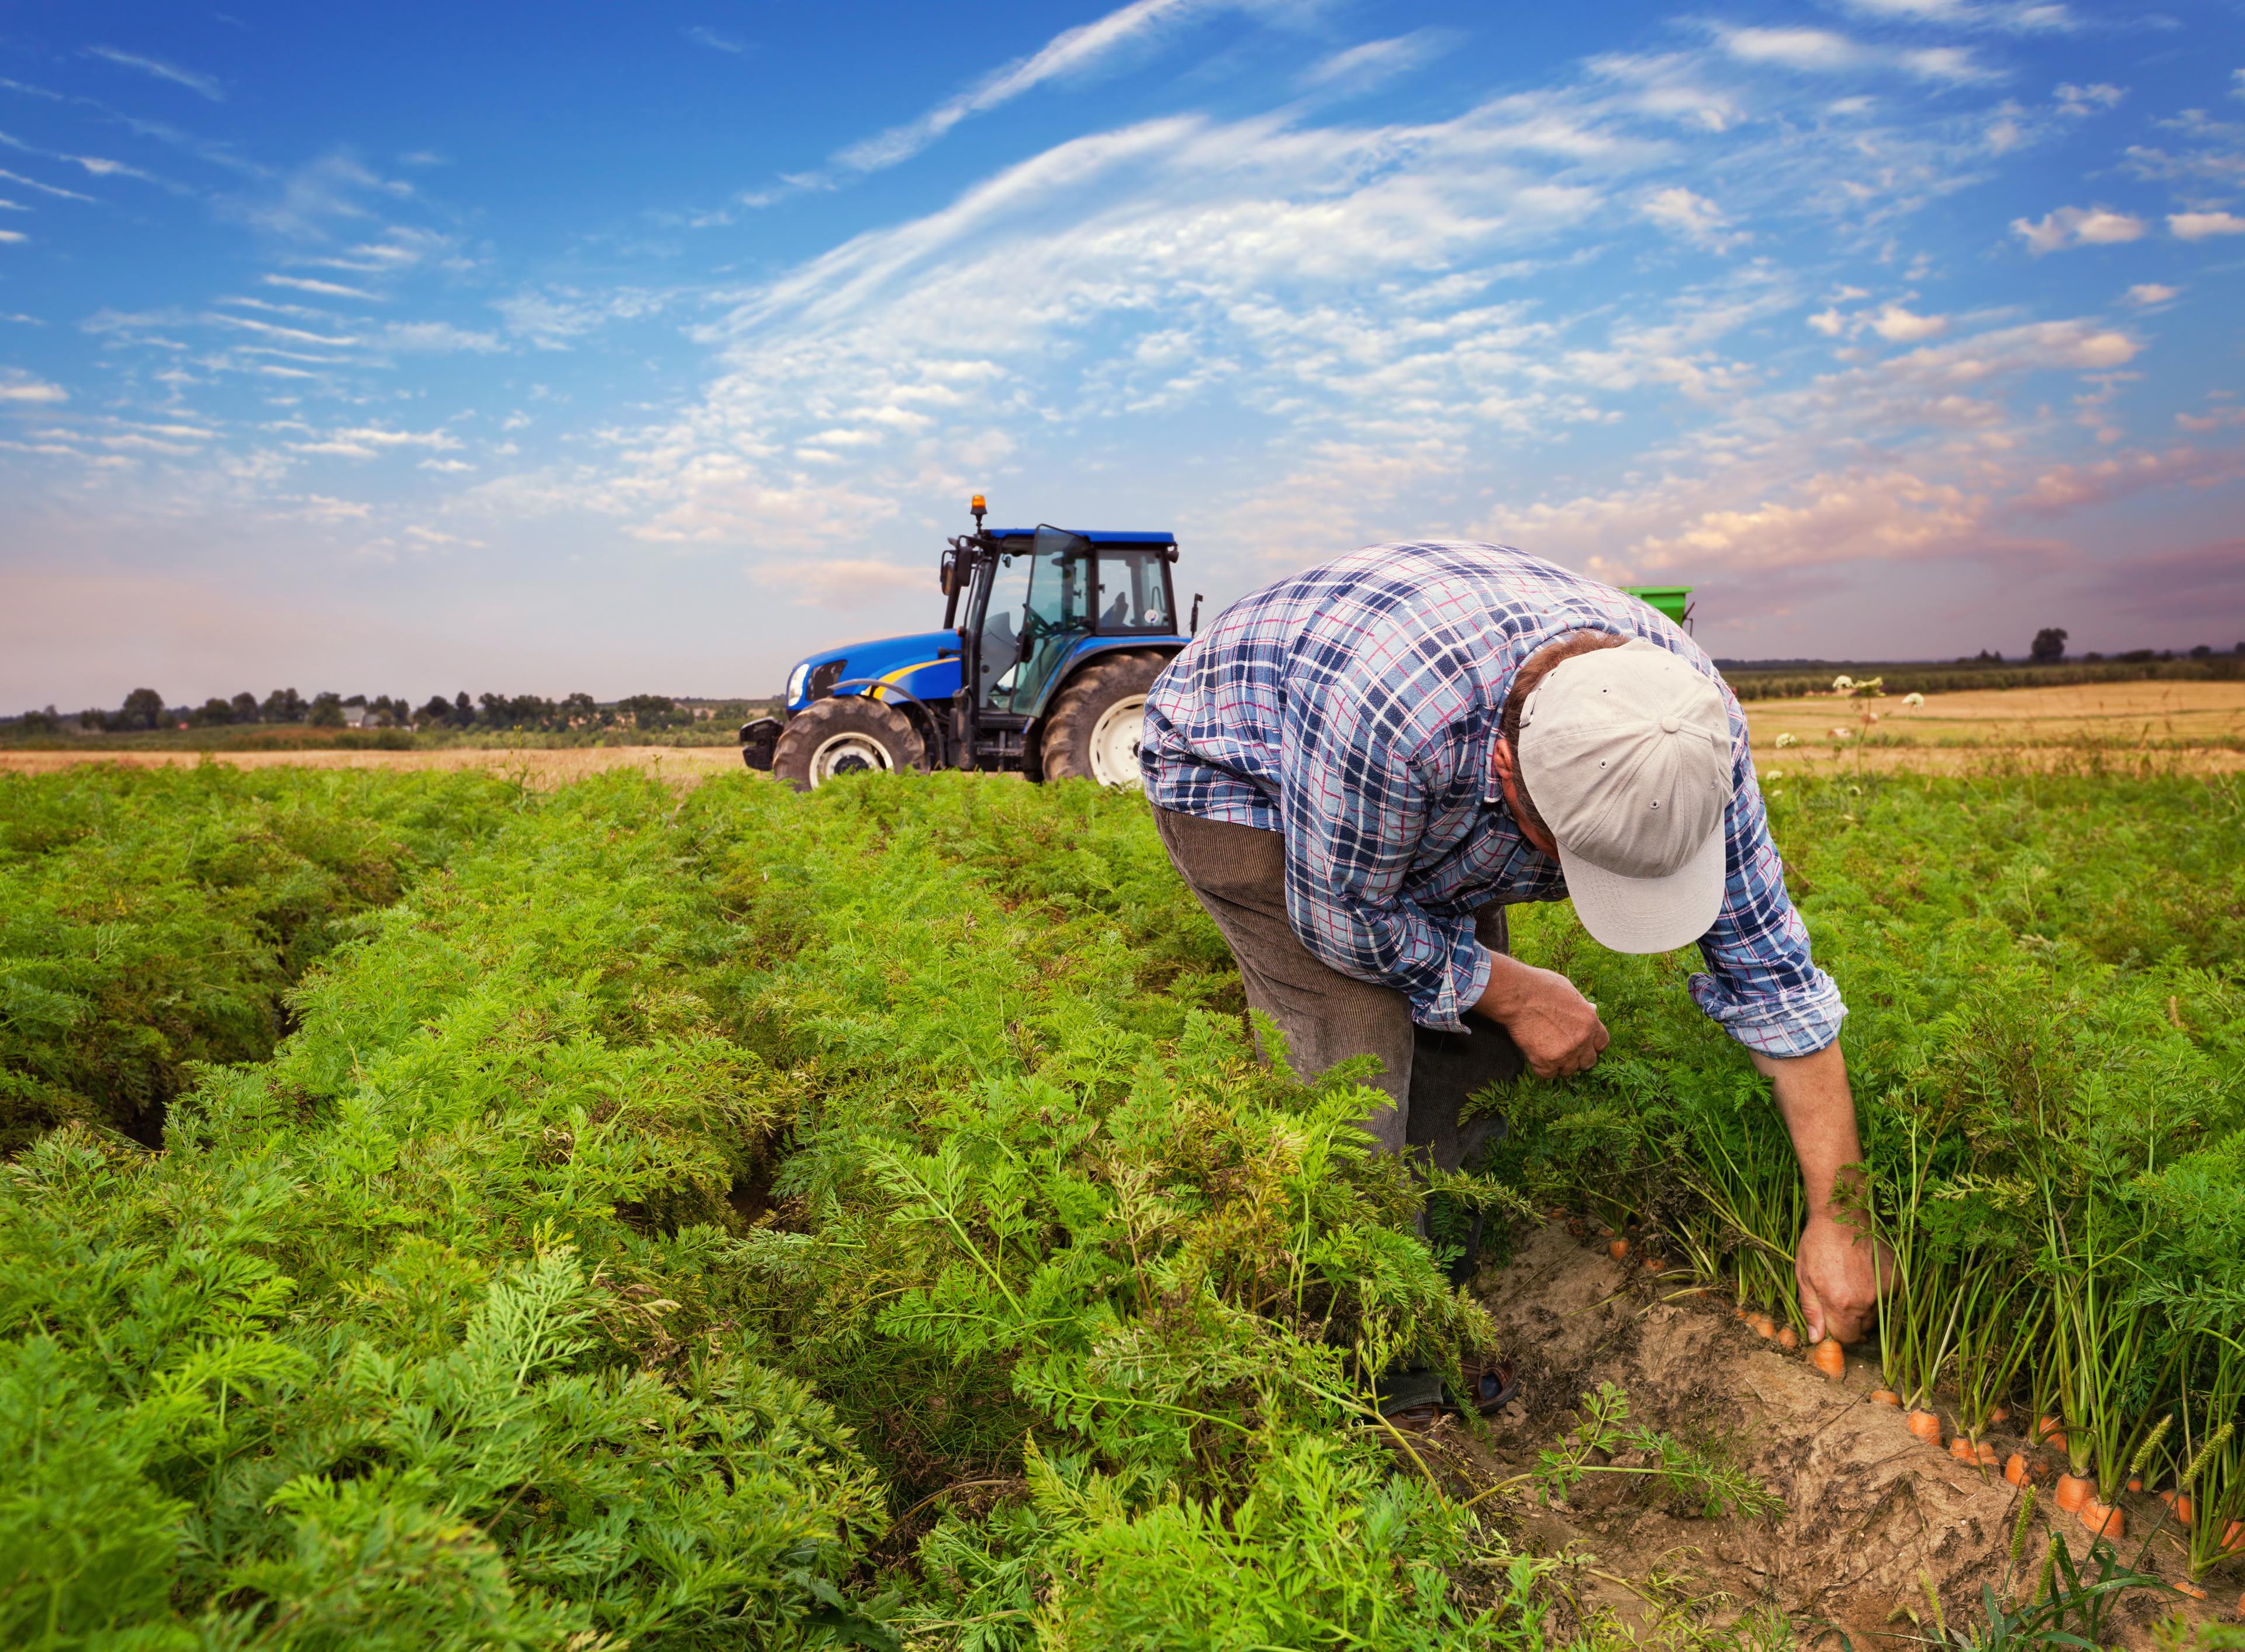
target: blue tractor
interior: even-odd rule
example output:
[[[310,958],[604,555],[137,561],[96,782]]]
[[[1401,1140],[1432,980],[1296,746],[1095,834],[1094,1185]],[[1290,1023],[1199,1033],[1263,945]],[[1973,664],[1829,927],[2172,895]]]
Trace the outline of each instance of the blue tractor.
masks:
[[[1141,784],[1137,760],[1145,700],[1157,675],[1197,631],[1200,595],[1181,630],[1171,577],[1178,545],[1170,531],[1073,531],[1055,528],[985,530],[985,498],[972,498],[974,532],[950,538],[939,561],[939,582],[946,601],[943,630],[869,641],[815,653],[796,665],[786,684],[783,718],[759,717],[739,730],[743,762],[807,791],[841,773],[946,768],[1021,772],[1035,780],[1082,777],[1122,788]],[[1688,621],[1690,587],[1630,587],[1632,592],[1681,625]]]
[[[972,499],[975,531],[950,538],[939,561],[939,582],[946,601],[943,629],[829,649],[798,662],[785,686],[784,719],[761,717],[740,729],[743,762],[807,790],[843,772],[946,768],[1022,772],[1033,779],[1087,777],[1108,785],[1138,786],[1137,754],[1146,694],[1166,663],[1187,645],[1199,612],[1181,629],[1171,578],[1178,545],[1170,531],[1073,531],[1055,528],[985,530],[983,497]]]

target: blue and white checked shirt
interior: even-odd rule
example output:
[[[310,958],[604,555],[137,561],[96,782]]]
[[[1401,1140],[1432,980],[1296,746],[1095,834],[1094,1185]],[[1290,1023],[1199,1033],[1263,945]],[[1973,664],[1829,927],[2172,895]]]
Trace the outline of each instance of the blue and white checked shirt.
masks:
[[[1342,973],[1406,992],[1419,1024],[1455,1032],[1487,984],[1489,958],[1474,939],[1472,912],[1486,904],[1558,900],[1567,894],[1560,866],[1527,842],[1505,809],[1493,761],[1502,707],[1516,667],[1549,640],[1584,627],[1644,638],[1671,650],[1721,687],[1733,726],[1734,791],[1726,818],[1728,879],[1723,907],[1699,945],[1707,969],[1689,981],[1694,1002],[1747,1048],[1780,1057],[1812,1053],[1833,1042],[1846,1011],[1835,983],[1812,962],[1807,930],[1787,896],[1751,762],[1745,716],[1710,660],[1682,631],[1636,598],[1509,548],[1480,544],[1433,543],[1374,545],[1284,579],[1233,605],[1169,666],[1150,693],[1140,762],[1150,799],[1164,809],[1285,834],[1286,904],[1292,927],[1312,953]]]

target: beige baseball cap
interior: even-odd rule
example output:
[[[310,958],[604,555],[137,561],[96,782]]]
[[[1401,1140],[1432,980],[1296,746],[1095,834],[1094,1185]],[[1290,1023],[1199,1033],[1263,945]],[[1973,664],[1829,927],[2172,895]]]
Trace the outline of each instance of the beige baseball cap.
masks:
[[[1697,940],[1709,930],[1721,905],[1726,879],[1725,816],[1733,793],[1731,732],[1725,699],[1714,683],[1667,649],[1641,638],[1563,660],[1546,675],[1523,705],[1517,759],[1529,795],[1551,831],[1577,913],[1593,938],[1616,951],[1664,952]]]

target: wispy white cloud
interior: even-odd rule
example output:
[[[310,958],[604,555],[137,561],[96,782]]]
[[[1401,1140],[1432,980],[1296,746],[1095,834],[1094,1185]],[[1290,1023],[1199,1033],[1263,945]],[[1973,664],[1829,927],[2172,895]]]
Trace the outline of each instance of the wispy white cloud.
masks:
[[[2068,117],[2085,118],[2116,108],[2126,96],[2125,89],[2107,83],[2093,83],[2084,85],[2060,82],[2054,89],[2053,97],[2058,112]]]
[[[443,429],[428,431],[404,431],[377,425],[334,430],[312,441],[285,443],[290,451],[306,455],[372,458],[385,451],[416,449],[442,451],[458,448],[460,443]]]
[[[2038,256],[2074,246],[2124,243],[2138,240],[2145,234],[2145,221],[2133,215],[2099,206],[2086,208],[2069,206],[2055,209],[2039,220],[2016,219],[2010,227],[2025,242],[2029,252]]]
[[[225,93],[221,82],[211,75],[187,69],[164,60],[121,51],[104,44],[87,48],[88,55],[188,89],[214,102],[224,101]]]
[[[1869,327],[1882,339],[1892,343],[1916,343],[1940,335],[1949,330],[1950,322],[1946,315],[1915,314],[1900,303],[1888,302],[1867,320]]]
[[[1805,26],[1719,28],[1716,37],[1731,57],[1745,64],[1780,67],[1801,72],[1828,74],[1862,70],[1892,69],[1918,79],[1959,85],[2001,78],[2001,72],[1983,64],[1969,48],[1958,46],[1893,48],[1870,44],[1830,30]]]
[[[20,369],[0,369],[0,406],[16,407],[57,404],[69,400],[68,394],[62,387],[37,378]]]
[[[1925,24],[2016,33],[2071,33],[2082,26],[2080,20],[2065,5],[2045,0],[1843,0],[1849,10],[1878,21]]]
[[[3,179],[56,198],[65,199],[91,203],[96,202],[96,198],[58,186],[51,185],[3,169],[0,169],[0,179]]]
[[[1719,38],[1731,56],[1745,63],[1777,65],[1791,69],[1829,72],[1865,65],[1876,60],[1872,49],[1852,38],[1831,30],[1808,27],[1746,27],[1719,30]]]
[[[1141,47],[1163,30],[1217,8],[1208,0],[1136,0],[1092,22],[1063,31],[1034,53],[992,71],[969,89],[943,101],[915,119],[853,144],[834,157],[835,163],[847,171],[863,173],[896,165],[935,142],[962,121],[997,108],[1051,81],[1088,71],[1120,53]]]
[[[1639,209],[1648,220],[1703,246],[1718,248],[1727,247],[1748,238],[1732,228],[1723,213],[1713,201],[1682,186],[1672,186],[1652,193],[1645,200]]]
[[[2158,283],[2140,283],[2130,286],[2125,295],[2126,301],[2133,306],[2144,308],[2165,304],[2180,296],[2180,288]]]
[[[484,548],[485,541],[446,532],[422,525],[408,525],[404,531],[404,535],[423,545],[436,548],[453,547]]]
[[[745,43],[736,40],[704,25],[690,25],[681,30],[682,34],[688,41],[709,49],[729,54],[738,55],[746,53],[749,49]]]
[[[1428,27],[1398,37],[1371,41],[1331,53],[1302,72],[1296,83],[1306,89],[1333,88],[1352,91],[1366,90],[1407,72],[1434,57],[1459,37],[1450,30]]]
[[[349,347],[362,341],[356,335],[314,333],[303,328],[285,326],[246,316],[212,311],[200,318],[207,322],[298,343],[332,348]]]
[[[647,289],[622,288],[593,295],[570,287],[553,289],[517,294],[497,301],[494,306],[504,318],[508,331],[544,349],[565,349],[575,340],[616,321],[637,320],[660,313],[669,301],[665,294]]]
[[[361,242],[337,254],[305,258],[299,261],[314,267],[341,269],[364,274],[397,274],[429,265],[457,273],[473,267],[471,261],[459,254],[458,239],[436,231],[393,226],[373,240]]]
[[[2194,241],[2211,237],[2245,234],[2245,218],[2226,211],[2199,211],[2170,214],[2167,220],[2171,234],[2180,239]]]
[[[437,353],[462,352],[489,354],[502,352],[506,346],[492,332],[463,328],[441,320],[414,322],[393,322],[383,328],[376,342],[390,349],[412,352]]]
[[[380,295],[363,288],[317,279],[268,273],[260,278],[266,284],[317,295],[369,301],[380,301]]]
[[[0,244],[21,244],[26,242],[29,238],[25,232],[12,230],[0,229]]]

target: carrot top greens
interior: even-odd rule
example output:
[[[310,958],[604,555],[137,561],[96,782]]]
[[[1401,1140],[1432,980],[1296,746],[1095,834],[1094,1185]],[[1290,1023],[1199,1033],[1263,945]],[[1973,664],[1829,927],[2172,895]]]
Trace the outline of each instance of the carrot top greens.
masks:
[[[1139,799],[957,776],[884,776],[799,797],[745,775],[679,793],[625,774],[539,796],[490,781],[78,775],[0,785],[0,873],[18,893],[0,977],[17,1150],[0,1185],[0,1641],[27,1646],[1525,1647],[1546,1638],[1545,1568],[1370,1416],[1368,1378],[1401,1354],[1451,1365],[1492,1335],[1413,1231],[1422,1194],[1369,1152],[1357,1070],[1306,1084],[1251,1059],[1223,943],[1170,871]],[[2213,1544],[2245,1486],[2224,1421],[2243,1404],[2239,949],[2245,839],[2237,793],[2195,781],[1883,779],[1787,788],[1773,805],[1797,894],[1854,1011],[1846,1033],[1873,1161],[1869,1208],[1921,1281],[1887,1327],[1896,1386],[1978,1407],[2052,1394],[2094,1466],[2188,1479]],[[1663,1231],[1711,1277],[1776,1308],[1798,1194],[1763,1084],[1681,991],[1689,960],[1615,958],[1548,908],[1516,923],[1524,951],[1582,980],[1617,1034],[1594,1074],[1496,1096],[1516,1125],[1475,1195],[1502,1212],[1558,1195]],[[1752,1511],[1767,1493],[1598,1395],[1546,1491],[1625,1442],[1685,1505]],[[166,1104],[160,1152],[124,1134],[137,1072]]]

